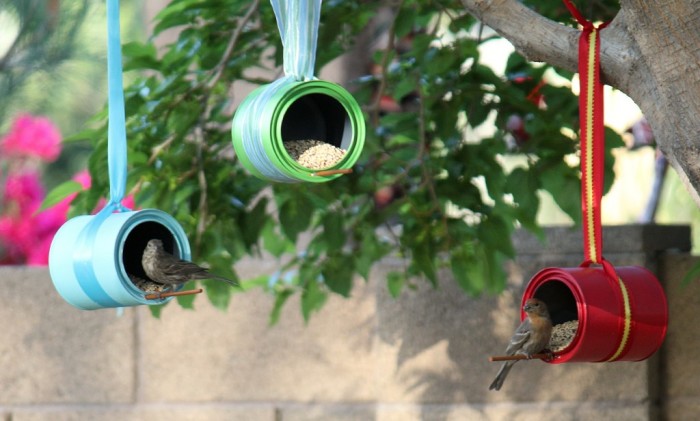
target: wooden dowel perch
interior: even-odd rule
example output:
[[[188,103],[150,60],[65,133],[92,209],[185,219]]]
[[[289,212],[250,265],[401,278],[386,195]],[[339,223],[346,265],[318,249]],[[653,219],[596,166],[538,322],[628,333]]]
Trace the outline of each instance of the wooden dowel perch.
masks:
[[[489,362],[494,362],[514,360],[526,360],[529,358],[525,355],[517,354],[516,355],[504,356],[493,356],[489,357]],[[536,359],[549,360],[553,358],[553,354],[541,353],[539,354],[533,354],[531,359]]]
[[[348,174],[353,172],[354,171],[350,168],[346,169],[339,169],[323,170],[312,173],[312,176],[326,176],[340,174]]]
[[[182,291],[172,291],[156,293],[153,293],[145,295],[145,299],[150,300],[155,300],[165,298],[172,296],[181,296],[198,294],[203,292],[203,289],[199,289]]]

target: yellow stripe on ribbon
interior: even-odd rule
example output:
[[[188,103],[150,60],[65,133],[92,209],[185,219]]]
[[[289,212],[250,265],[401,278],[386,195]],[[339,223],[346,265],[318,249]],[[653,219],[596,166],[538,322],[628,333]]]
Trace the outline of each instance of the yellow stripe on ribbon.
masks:
[[[597,65],[596,56],[597,30],[594,28],[589,35],[589,47],[587,61],[587,91],[585,92],[586,106],[586,116],[585,120],[586,128],[586,140],[585,138],[586,158],[584,175],[586,188],[586,214],[589,243],[588,257],[595,263],[599,263],[597,258],[598,254],[596,248],[597,241],[595,229],[595,202],[593,180],[593,159],[594,153],[593,149],[594,139],[594,107],[596,100],[594,97],[596,82],[595,78]]]

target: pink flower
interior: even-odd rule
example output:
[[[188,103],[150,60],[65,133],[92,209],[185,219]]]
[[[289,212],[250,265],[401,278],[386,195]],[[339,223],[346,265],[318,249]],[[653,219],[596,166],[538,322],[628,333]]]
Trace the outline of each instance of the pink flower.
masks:
[[[11,173],[7,175],[4,188],[4,194],[2,202],[9,207],[14,204],[18,207],[17,211],[21,214],[34,212],[43,199],[45,192],[40,180],[39,174],[34,171],[28,171],[20,174]]]
[[[0,217],[0,238],[4,246],[4,250],[10,263],[19,264],[24,262],[27,255],[36,240],[33,228],[32,218],[10,217]]]
[[[77,194],[72,194],[57,204],[35,215],[36,211],[40,205],[45,193],[40,181],[39,175],[34,171],[26,171],[19,174],[8,173],[0,200],[2,205],[0,217],[0,242],[3,254],[0,258],[0,264],[14,264],[47,265],[50,246],[53,238],[58,229],[66,222],[70,204]],[[86,189],[90,188],[91,184],[90,174],[86,171],[82,171],[72,178],[78,182]],[[131,194],[123,200],[123,205],[131,209],[135,208],[134,199]],[[102,199],[95,212],[102,208],[106,202]]]
[[[26,264],[32,266],[44,266],[48,265],[48,257],[51,244],[53,239],[53,235],[49,236],[45,236],[42,240],[41,238],[36,245],[32,249],[27,256]]]
[[[88,171],[89,170],[82,170],[73,177],[73,180],[78,182],[82,185],[84,189],[89,189],[91,186],[91,177]]]
[[[61,152],[61,135],[58,129],[51,120],[45,117],[35,117],[28,114],[22,114],[14,119],[10,132],[4,138],[0,139],[0,151],[2,155],[11,156],[16,156],[35,157],[42,160],[50,162],[55,160]]]

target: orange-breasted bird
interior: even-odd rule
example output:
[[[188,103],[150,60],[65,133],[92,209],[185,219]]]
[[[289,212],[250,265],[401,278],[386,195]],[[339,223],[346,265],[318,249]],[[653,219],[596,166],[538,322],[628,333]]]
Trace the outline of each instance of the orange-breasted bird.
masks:
[[[527,316],[516,330],[510,340],[505,353],[510,356],[518,354],[525,355],[529,358],[534,354],[541,352],[547,347],[552,333],[552,322],[546,304],[541,300],[534,298],[530,298],[524,304],[523,309]],[[511,368],[519,360],[511,360],[503,363],[496,377],[489,387],[489,390],[500,390]]]

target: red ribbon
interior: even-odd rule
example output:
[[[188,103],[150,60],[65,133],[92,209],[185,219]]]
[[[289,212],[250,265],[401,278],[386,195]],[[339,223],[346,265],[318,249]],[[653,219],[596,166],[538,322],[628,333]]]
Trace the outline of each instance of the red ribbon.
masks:
[[[630,301],[626,285],[616,272],[614,266],[603,258],[602,253],[601,202],[603,192],[604,156],[603,87],[600,81],[600,30],[606,27],[608,23],[603,23],[597,27],[592,23],[586,20],[569,0],[563,0],[566,6],[574,17],[583,28],[579,41],[579,68],[580,82],[579,111],[581,131],[581,173],[584,250],[585,260],[581,266],[586,268],[592,264],[600,264],[610,281],[619,286],[621,305],[624,310],[624,317],[620,318],[624,331],[617,349],[607,360],[614,361],[626,352],[631,342],[629,338],[632,321]]]
[[[602,251],[601,203],[603,192],[604,164],[604,111],[603,86],[600,81],[600,40],[599,31],[607,26],[607,22],[596,27],[592,22],[586,20],[569,0],[563,0],[568,9],[577,21],[583,28],[579,41],[579,68],[580,84],[579,109],[581,140],[581,191],[583,222],[584,254],[586,261],[600,264],[603,260]]]

